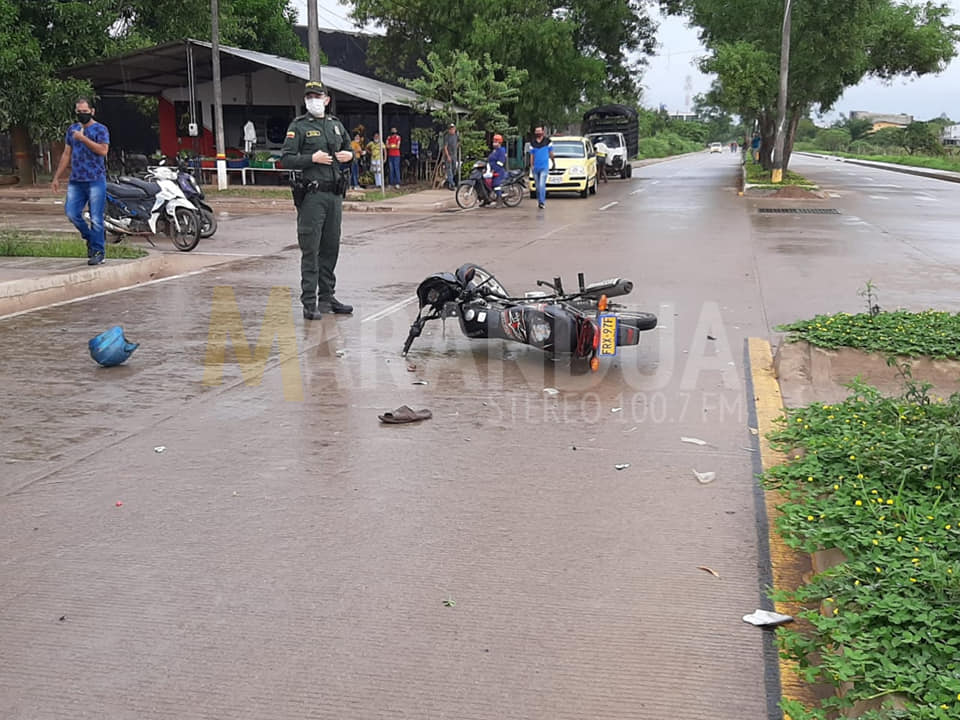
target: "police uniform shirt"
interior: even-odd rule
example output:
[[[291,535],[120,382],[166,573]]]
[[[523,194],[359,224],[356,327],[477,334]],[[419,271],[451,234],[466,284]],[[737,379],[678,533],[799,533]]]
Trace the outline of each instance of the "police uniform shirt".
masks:
[[[335,157],[336,153],[343,150],[351,151],[351,141],[343,124],[334,116],[327,115],[321,118],[314,117],[308,113],[295,118],[288,129],[282,149],[281,163],[284,169],[301,170],[304,182],[317,181],[334,182],[340,164]],[[320,149],[334,157],[331,165],[313,163],[312,155]]]

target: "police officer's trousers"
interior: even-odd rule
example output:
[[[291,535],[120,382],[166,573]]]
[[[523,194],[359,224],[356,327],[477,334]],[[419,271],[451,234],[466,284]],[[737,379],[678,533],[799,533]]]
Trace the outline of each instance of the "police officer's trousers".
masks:
[[[314,309],[318,300],[327,300],[334,295],[336,279],[334,271],[338,258],[341,232],[342,210],[342,196],[329,192],[311,192],[306,194],[298,212],[298,239],[301,252],[301,301],[304,307]]]

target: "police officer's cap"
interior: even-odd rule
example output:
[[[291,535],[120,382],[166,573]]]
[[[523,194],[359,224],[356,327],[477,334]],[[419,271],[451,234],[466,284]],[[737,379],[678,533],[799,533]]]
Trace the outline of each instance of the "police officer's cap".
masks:
[[[304,90],[304,96],[311,94],[326,94],[326,90],[322,82],[313,80],[305,83]]]

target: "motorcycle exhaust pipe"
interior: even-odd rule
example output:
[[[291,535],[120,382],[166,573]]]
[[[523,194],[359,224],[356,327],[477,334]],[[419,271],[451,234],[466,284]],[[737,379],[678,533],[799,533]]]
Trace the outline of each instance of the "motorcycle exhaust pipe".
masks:
[[[601,295],[605,295],[609,298],[627,295],[632,292],[633,286],[632,281],[619,278],[614,279],[591,284],[585,287],[584,297],[591,299],[599,299]]]
[[[130,232],[130,228],[116,222],[110,216],[105,216],[104,221],[104,227],[106,229],[119,234],[127,234]]]

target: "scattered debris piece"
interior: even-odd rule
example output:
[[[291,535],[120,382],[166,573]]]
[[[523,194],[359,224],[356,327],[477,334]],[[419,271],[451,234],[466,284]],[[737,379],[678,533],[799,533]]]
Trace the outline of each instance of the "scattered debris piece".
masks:
[[[410,423],[432,418],[432,412],[428,409],[424,409],[416,411],[405,405],[403,405],[391,412],[387,412],[378,416],[381,422],[388,424],[399,424]]]
[[[638,426],[633,426],[633,427],[629,429],[624,431],[624,433],[630,433],[636,431],[638,428]]]
[[[345,356],[347,351],[343,350],[336,350],[335,353],[336,356],[341,358]]]
[[[418,367],[414,364],[408,364],[407,367],[407,371],[410,372],[415,372],[417,368]]]
[[[720,578],[720,575],[713,569],[706,566],[698,566],[697,569],[704,571],[709,573],[715,577]]]
[[[551,396],[559,394],[560,391],[555,388],[550,387],[542,389],[544,393]]]
[[[235,497],[239,496],[237,491],[233,491],[232,495]]]
[[[694,469],[693,471],[698,480],[702,484],[707,484],[713,482],[716,478],[716,472],[710,471],[701,473]]]
[[[707,337],[708,340],[716,340],[716,337],[713,336],[708,334]]]
[[[698,438],[690,437],[680,437],[681,442],[693,444],[701,446],[707,445],[707,442]]]
[[[756,449],[751,447],[741,446],[741,450],[743,450],[749,452],[754,452],[758,451]]]
[[[154,448],[154,451],[159,454],[159,453],[163,453],[166,449],[166,447],[164,446],[158,446]]]
[[[577,448],[574,444],[572,447],[573,452],[574,451],[578,450],[577,449]]]
[[[617,464],[614,466],[616,470],[620,471],[626,469],[630,467],[630,463],[625,463],[621,464]]]
[[[412,385],[419,385],[423,386],[428,385],[428,381],[422,380],[417,380],[412,382]]]
[[[116,507],[122,507],[123,503],[123,502],[118,500],[115,504]]]
[[[749,431],[750,431],[752,435],[756,436],[760,433],[759,432],[757,428],[749,427]]]
[[[759,627],[772,627],[791,622],[795,619],[791,616],[765,610],[759,609],[753,613],[743,616],[744,621]]]
[[[64,615],[63,615],[59,617],[59,621],[62,622],[63,622],[66,620],[66,616]]]
[[[611,413],[616,413],[621,412],[623,408],[621,407],[611,408]]]
[[[449,598],[443,600],[443,605],[446,607],[451,607],[451,608],[456,606],[456,601],[450,597],[447,597]]]

